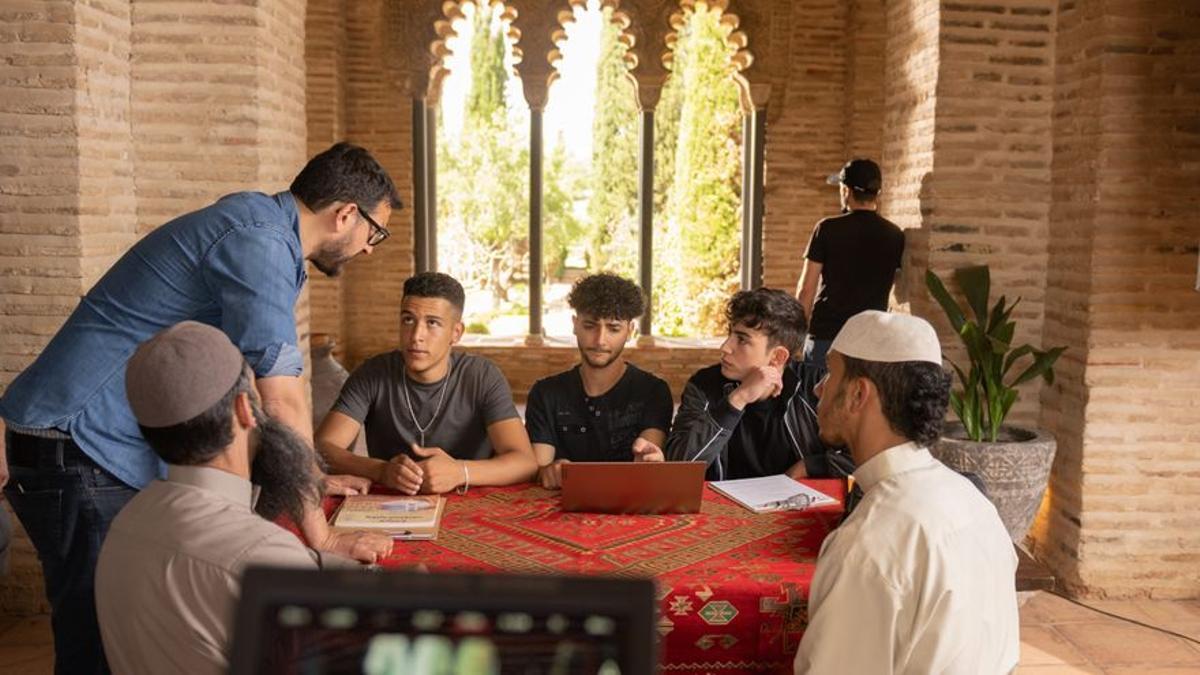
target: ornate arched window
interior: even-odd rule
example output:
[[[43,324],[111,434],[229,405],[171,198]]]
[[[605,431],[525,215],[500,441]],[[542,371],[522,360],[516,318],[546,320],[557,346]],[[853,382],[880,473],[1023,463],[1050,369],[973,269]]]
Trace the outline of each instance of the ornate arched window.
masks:
[[[555,14],[553,24],[518,21],[521,0],[505,3],[483,1],[446,4],[447,20],[434,50],[440,57],[434,80],[439,108],[438,121],[425,127],[423,147],[429,155],[426,199],[437,208],[418,237],[418,267],[439,269],[457,276],[468,290],[467,332],[495,336],[570,336],[570,311],[564,300],[572,282],[581,275],[606,270],[637,278],[652,295],[653,314],[643,318],[642,333],[664,336],[705,337],[722,332],[721,309],[732,290],[756,283],[746,245],[749,202],[743,198],[755,172],[745,139],[754,140],[754,125],[743,121],[738,73],[748,62],[743,38],[722,4],[685,1],[655,17],[672,29],[656,50],[647,43],[636,49],[643,32],[616,0],[571,0]],[[548,66],[538,94],[523,96],[521,73],[529,83],[528,58],[545,58]],[[650,96],[635,76],[645,58],[665,65]],[[530,24],[552,36],[554,46],[535,55],[522,52],[532,47]]]

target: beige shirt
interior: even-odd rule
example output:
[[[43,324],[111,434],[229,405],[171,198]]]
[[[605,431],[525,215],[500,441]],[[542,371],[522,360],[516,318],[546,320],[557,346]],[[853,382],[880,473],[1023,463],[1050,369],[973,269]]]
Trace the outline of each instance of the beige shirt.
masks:
[[[993,505],[967,480],[941,464],[925,449],[909,443],[888,449],[864,463],[853,475],[865,494],[855,511],[823,543],[809,597],[809,623],[795,659],[795,673],[825,673],[986,675],[1010,672],[1019,663],[1019,625],[1015,587],[1016,553]]]
[[[227,669],[228,652],[242,573],[248,565],[267,565],[314,569],[318,567],[318,555],[305,547],[295,535],[256,514],[251,507],[251,482],[216,468],[169,466],[166,481],[155,481],[134,497],[114,519],[97,562],[95,589],[98,616],[108,662],[115,673],[224,673]]]

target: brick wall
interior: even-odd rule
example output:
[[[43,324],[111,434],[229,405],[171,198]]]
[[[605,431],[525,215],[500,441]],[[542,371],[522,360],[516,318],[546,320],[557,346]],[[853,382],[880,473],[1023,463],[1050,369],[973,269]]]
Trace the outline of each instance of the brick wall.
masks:
[[[867,157],[879,162],[882,154],[885,107],[885,76],[887,39],[886,7],[884,0],[855,0],[849,5],[846,27],[846,39],[844,45],[847,63],[846,71],[844,116],[848,119],[842,124],[846,129],[843,156],[847,159],[854,157]]]
[[[128,136],[128,10],[117,3],[99,3],[83,8],[68,2],[48,2],[21,7],[7,6],[0,10],[0,55],[5,66],[0,72],[0,109],[5,129],[20,130],[0,135],[0,285],[0,387],[6,386],[39,352],[72,309],[87,286],[123,239],[121,216],[131,211],[130,171],[119,147]],[[0,614],[23,614],[48,611],[41,589],[40,567],[33,547],[17,526],[8,575],[0,579]]]
[[[346,103],[344,70],[345,66],[345,35],[346,27],[345,0],[309,0],[307,9],[305,51],[307,104],[305,108],[307,124],[307,147],[309,156],[313,156],[345,138]],[[344,321],[341,277],[326,277],[310,266],[308,288],[312,311],[311,330],[315,333],[340,333]],[[342,353],[340,344],[337,354]]]
[[[927,184],[933,169],[934,97],[938,59],[937,45],[938,3],[934,0],[887,3],[886,14],[887,36],[885,49],[883,142],[881,166],[883,179],[880,208],[881,214],[906,230],[905,270],[914,300],[922,295],[915,279],[928,263],[928,224],[925,220],[932,205]],[[911,298],[901,290],[897,294],[900,302],[908,302]]]
[[[0,64],[0,111],[5,129],[20,129],[22,133],[0,133],[0,267],[4,272],[0,277],[0,386],[5,386],[31,362],[76,303],[82,290],[80,219],[78,195],[80,188],[79,133],[76,124],[76,90],[80,77],[75,41],[76,17],[72,2],[43,2],[34,7],[0,6]]]
[[[947,278],[954,268],[987,263],[992,271],[993,301],[1003,295],[1022,299],[1012,318],[1017,321],[1016,345],[1031,340],[1037,345],[1041,338],[1050,206],[1051,106],[1053,100],[1055,0],[1021,0],[983,3],[944,3],[941,9],[934,142],[934,169],[928,185],[933,205],[927,217],[929,268]],[[1016,424],[1031,424],[1037,419],[1039,381],[1026,384],[1009,418]],[[966,358],[939,307],[917,301],[913,309],[937,320],[944,342],[955,345],[950,352],[956,358]]]
[[[1072,589],[1084,594],[1191,597],[1200,592],[1200,524],[1195,495],[1200,492],[1200,434],[1196,430],[1200,366],[1200,295],[1194,291],[1197,255],[1200,159],[1200,12],[1183,4],[1131,3],[1063,3],[1060,10],[1053,172],[1054,201],[1050,275],[1047,286],[1046,338],[1074,345],[1058,385],[1043,394],[1043,421],[1056,431],[1060,444],[1050,495],[1035,530],[1038,545]]]
[[[1097,167],[1100,151],[1100,51],[1092,47],[1101,19],[1100,4],[1086,4],[1081,7],[1061,6],[1058,18],[1053,126],[1052,191],[1053,201],[1050,221],[1044,338],[1048,343],[1072,345],[1056,365],[1056,386],[1043,388],[1041,422],[1057,438],[1057,453],[1048,493],[1032,531],[1038,550],[1068,587],[1079,587],[1079,542],[1083,496],[1081,482],[1085,415],[1088,398],[1086,372],[1092,257],[1092,224],[1095,216]]]
[[[206,206],[213,197],[253,187],[258,179],[256,41],[261,37],[256,28],[256,10],[253,5],[209,2],[178,3],[167,0],[141,0],[133,5],[133,57],[131,106],[136,132],[133,137],[139,232],[144,233],[186,211]]]
[[[82,289],[90,288],[136,239],[134,181],[134,169],[129,147],[131,124],[130,110],[131,34],[129,2],[110,1],[76,5],[76,50],[79,72],[76,91],[79,164],[79,225],[81,237],[81,255]]]
[[[1200,430],[1197,425],[1200,402],[1200,295],[1194,291],[1198,241],[1200,237],[1200,141],[1200,9],[1193,3],[1161,3],[1145,1],[1105,3],[1109,12],[1103,44],[1101,127],[1104,131],[1092,257],[1091,329],[1087,384],[1089,388],[1082,484],[1084,489],[1081,580],[1089,592],[1183,596],[1200,595]]]
[[[910,311],[934,321],[949,357],[961,364],[966,357],[942,312],[924,290],[923,273],[930,268],[949,281],[952,269],[974,264],[990,265],[995,297],[1023,298],[1013,317],[1018,321],[1017,342],[1040,341],[1050,199],[1051,120],[1054,8],[1052,2],[943,3],[921,0],[889,6],[889,24],[884,167],[885,193],[883,212],[907,230],[906,264],[898,300],[910,303]],[[1034,423],[1038,409],[1038,383],[1027,384],[1009,419],[1018,424]]]
[[[839,212],[837,189],[825,184],[825,178],[845,162],[847,51],[846,41],[847,6],[839,0],[819,0],[794,4],[792,11],[792,36],[789,80],[784,100],[770,100],[769,106],[783,106],[783,110],[767,128],[764,177],[763,268],[764,285],[794,292],[811,231],[818,220]]]
[[[399,326],[399,302],[403,281],[413,273],[412,160],[411,97],[401,88],[406,74],[393,65],[407,63],[405,41],[388,33],[383,3],[377,1],[347,3],[345,54],[346,135],[349,140],[368,148],[389,172],[401,193],[407,208],[394,211],[388,226],[394,235],[370,256],[347,265],[342,284],[344,321],[340,337],[348,361],[357,363],[367,356],[387,350],[397,343]]]

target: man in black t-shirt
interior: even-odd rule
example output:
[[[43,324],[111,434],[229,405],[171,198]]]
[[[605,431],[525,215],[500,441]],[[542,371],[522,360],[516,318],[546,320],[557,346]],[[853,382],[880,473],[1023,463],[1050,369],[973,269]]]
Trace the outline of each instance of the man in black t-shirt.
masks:
[[[898,226],[878,215],[878,197],[882,184],[881,171],[876,163],[868,159],[853,159],[828,180],[832,184],[839,184],[843,215],[822,220],[817,225],[811,237],[802,274],[797,289],[797,296],[808,320],[810,337],[805,347],[805,361],[821,368],[825,368],[825,355],[832,341],[849,318],[865,310],[887,311],[889,294],[900,266],[904,247],[904,234]]]
[[[578,280],[567,299],[574,312],[574,329],[582,362],[568,371],[535,382],[527,402],[526,425],[539,466],[538,479],[543,488],[561,487],[561,464],[571,461],[663,461],[662,450],[671,421],[673,403],[669,387],[663,380],[625,361],[621,354],[636,319],[645,310],[641,290],[630,281],[612,274],[597,274]]]

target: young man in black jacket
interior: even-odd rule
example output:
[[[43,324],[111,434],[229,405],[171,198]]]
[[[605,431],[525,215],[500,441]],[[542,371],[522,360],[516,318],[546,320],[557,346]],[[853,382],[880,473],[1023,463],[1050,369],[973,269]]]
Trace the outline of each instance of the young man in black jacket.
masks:
[[[785,473],[793,477],[842,477],[853,471],[853,464],[845,450],[828,448],[819,438],[816,420],[814,387],[824,375],[824,370],[795,360],[806,338],[806,323],[800,303],[785,291],[763,288],[735,293],[725,310],[730,334],[721,347],[721,363],[699,370],[687,383],[667,444],[667,458],[673,461],[705,461],[709,463],[708,480],[747,478]]]

